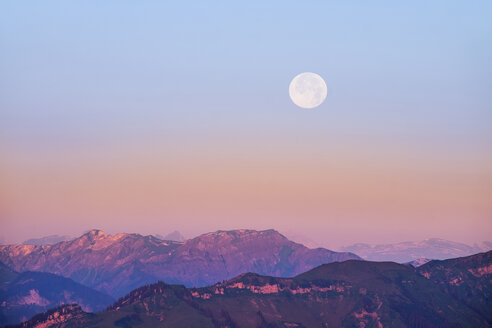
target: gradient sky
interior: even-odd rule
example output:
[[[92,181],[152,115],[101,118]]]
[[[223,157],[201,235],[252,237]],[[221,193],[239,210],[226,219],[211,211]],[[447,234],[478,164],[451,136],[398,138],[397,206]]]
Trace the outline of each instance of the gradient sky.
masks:
[[[382,243],[438,237],[470,243],[491,239],[492,223],[492,1],[413,1],[409,2],[363,1],[200,1],[11,1],[0,3],[0,235],[4,242],[19,242],[28,238],[52,234],[77,234],[95,227],[111,232],[167,233],[177,229],[187,236],[222,229],[247,228],[295,231],[332,248],[356,242]],[[330,87],[325,103],[313,110],[298,109],[288,98],[288,86],[293,76],[306,71],[318,72]]]

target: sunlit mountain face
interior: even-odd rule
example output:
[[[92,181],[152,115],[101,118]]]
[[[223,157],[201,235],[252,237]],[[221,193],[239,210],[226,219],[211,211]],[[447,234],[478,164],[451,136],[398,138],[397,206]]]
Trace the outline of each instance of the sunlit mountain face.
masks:
[[[142,285],[162,280],[171,283],[183,284],[190,287],[204,286],[228,279],[245,272],[256,272],[261,274],[279,276],[293,276],[313,268],[321,264],[361,258],[352,253],[331,251],[323,248],[311,249],[293,242],[274,230],[257,231],[247,230],[220,231],[209,233],[181,242],[162,240],[152,236],[144,236],[137,234],[123,234],[110,235],[98,230],[92,230],[78,238],[53,245],[16,245],[0,246],[0,260],[17,271],[38,271],[54,273],[63,276],[117,298]]]

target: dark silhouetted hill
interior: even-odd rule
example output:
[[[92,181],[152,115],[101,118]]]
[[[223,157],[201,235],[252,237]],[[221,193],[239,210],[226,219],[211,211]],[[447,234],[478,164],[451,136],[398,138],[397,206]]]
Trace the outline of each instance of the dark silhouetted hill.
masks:
[[[474,299],[479,300],[490,296],[490,277],[484,280],[485,270],[491,266],[490,253],[449,261],[431,262],[417,269],[411,266],[388,262],[349,261],[325,264],[292,278],[280,278],[250,273],[240,275],[230,280],[203,288],[187,288],[181,285],[169,285],[162,282],[138,288],[116,302],[107,310],[94,314],[84,314],[80,308],[61,308],[58,315],[51,311],[26,323],[23,327],[143,327],[353,327],[407,327],[444,328],[457,327],[492,327],[488,317],[490,309],[473,308]],[[464,298],[455,294],[456,290],[447,288],[454,275],[450,270],[465,279],[461,285],[473,291]],[[56,320],[62,313],[68,318],[64,321]],[[470,272],[470,276],[458,273]]]

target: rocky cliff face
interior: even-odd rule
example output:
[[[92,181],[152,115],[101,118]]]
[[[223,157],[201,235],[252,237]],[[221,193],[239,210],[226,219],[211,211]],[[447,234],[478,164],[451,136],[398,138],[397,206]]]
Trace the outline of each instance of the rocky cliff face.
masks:
[[[110,235],[98,230],[93,230],[76,239],[52,245],[16,245],[0,246],[0,260],[18,271],[39,271],[55,273],[72,279],[83,284],[117,297],[121,296],[139,286],[161,280],[171,283],[185,284],[187,286],[203,286],[231,278],[244,272],[256,272],[261,274],[283,276],[292,276],[324,263],[360,258],[350,253],[339,253],[324,249],[310,249],[289,240],[274,230],[259,231],[247,230],[219,231],[202,235],[184,242],[164,241],[152,236],[143,236],[136,234],[124,234]]]
[[[419,273],[436,284],[447,293],[466,304],[477,312],[482,314],[492,324],[492,292],[491,288],[492,282],[492,251],[461,258],[452,259],[441,261],[436,260],[426,263],[417,269]]]
[[[66,326],[68,322],[72,321],[77,322],[77,325],[81,325],[88,320],[87,319],[91,317],[91,315],[83,311],[79,305],[75,304],[66,304],[35,316],[30,320],[19,325],[16,327],[34,327],[39,328],[58,327],[62,327]]]

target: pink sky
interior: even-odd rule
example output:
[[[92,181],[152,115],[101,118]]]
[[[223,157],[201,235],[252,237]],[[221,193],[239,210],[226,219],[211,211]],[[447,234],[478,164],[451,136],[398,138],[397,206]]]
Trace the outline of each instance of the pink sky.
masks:
[[[202,233],[222,229],[248,228],[259,229],[273,228],[282,231],[297,231],[322,245],[334,248],[356,242],[393,242],[437,237],[470,243],[489,239],[491,228],[492,198],[492,162],[486,156],[461,158],[447,151],[434,152],[431,148],[399,149],[359,144],[348,150],[333,146],[324,154],[292,144],[294,148],[278,148],[273,152],[266,146],[253,149],[246,144],[234,149],[208,148],[197,143],[193,147],[197,152],[184,152],[177,148],[171,153],[158,152],[149,147],[114,149],[99,147],[89,149],[47,153],[11,151],[9,156],[1,161],[3,175],[1,192],[2,234],[6,242],[20,242],[31,237],[53,234],[77,235],[90,228],[99,228],[109,232],[137,232],[145,234],[164,234],[177,229],[189,237]]]

